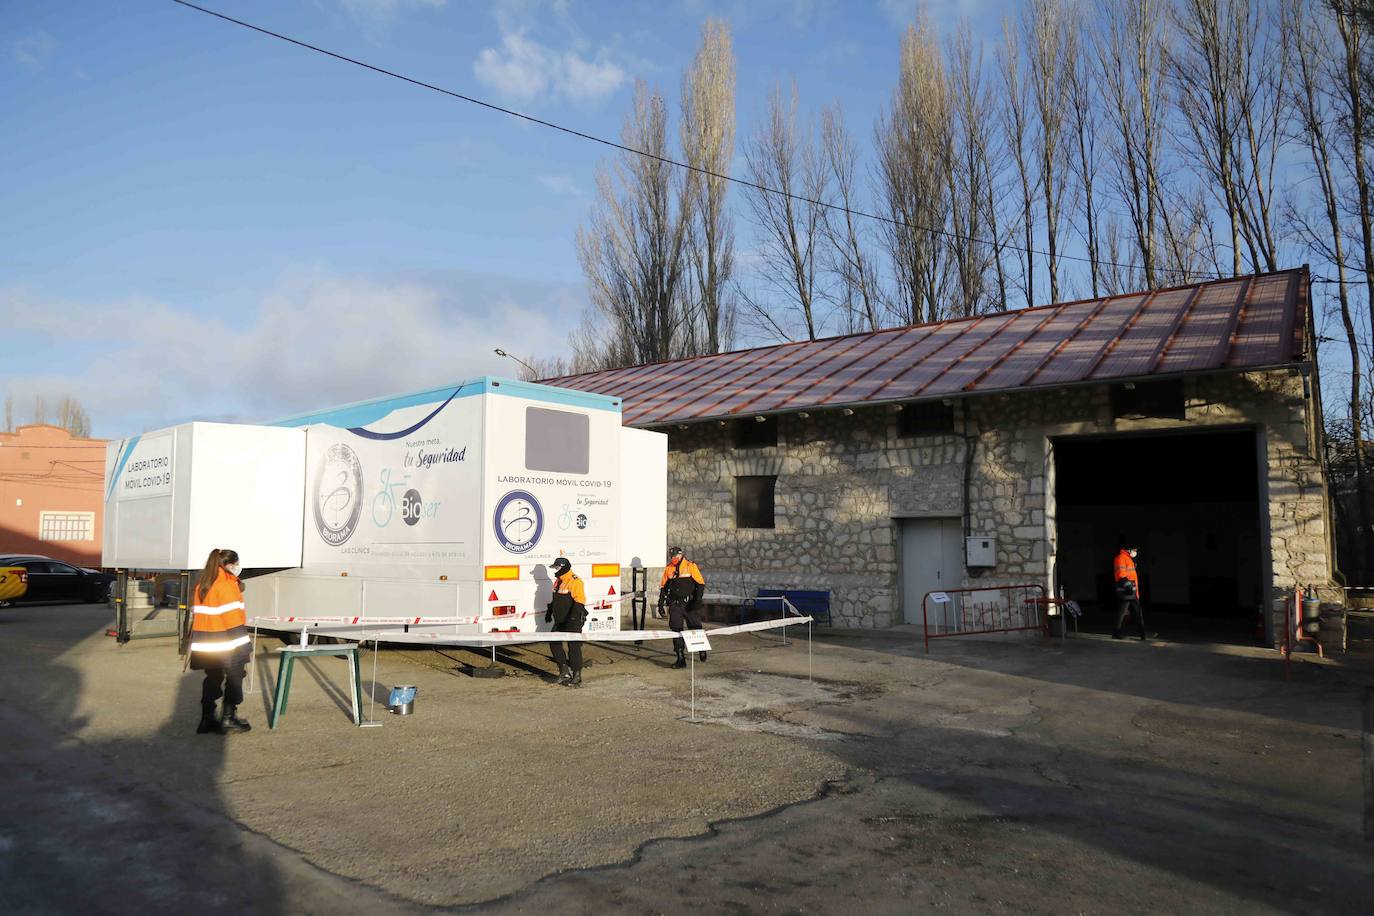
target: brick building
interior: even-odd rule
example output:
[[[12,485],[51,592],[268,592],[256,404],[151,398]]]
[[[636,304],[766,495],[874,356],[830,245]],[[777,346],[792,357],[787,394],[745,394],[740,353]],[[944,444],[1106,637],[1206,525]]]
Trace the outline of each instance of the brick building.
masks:
[[[1296,584],[1327,586],[1333,573],[1329,500],[1320,459],[1321,417],[1306,268],[635,367],[550,381],[623,399],[625,423],[669,434],[669,539],[687,546],[717,589],[751,594],[757,586],[830,589],[836,626],[873,627],[920,621],[922,598],[928,591],[1033,582],[1106,611],[1112,601],[1110,559],[1123,542],[1139,546],[1142,587],[1156,630],[1200,631],[1236,642],[1276,637],[1272,610]]]
[[[105,440],[76,438],[60,427],[39,424],[21,426],[14,432],[0,434],[0,553],[35,553],[83,566],[100,566]]]

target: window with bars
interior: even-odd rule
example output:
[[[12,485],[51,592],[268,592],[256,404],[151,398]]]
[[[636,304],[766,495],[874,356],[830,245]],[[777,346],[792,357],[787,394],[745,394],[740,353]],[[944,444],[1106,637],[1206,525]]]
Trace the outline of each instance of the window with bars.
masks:
[[[45,511],[40,513],[39,539],[49,541],[94,541],[94,512],[55,512]]]

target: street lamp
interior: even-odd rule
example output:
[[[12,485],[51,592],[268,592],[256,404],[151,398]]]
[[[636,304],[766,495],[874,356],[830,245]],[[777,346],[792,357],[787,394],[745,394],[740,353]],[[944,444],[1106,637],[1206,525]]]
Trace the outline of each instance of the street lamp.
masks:
[[[538,378],[538,372],[532,366],[515,356],[498,347],[494,349],[494,353],[499,356],[511,359],[518,363],[531,373],[531,378]]]

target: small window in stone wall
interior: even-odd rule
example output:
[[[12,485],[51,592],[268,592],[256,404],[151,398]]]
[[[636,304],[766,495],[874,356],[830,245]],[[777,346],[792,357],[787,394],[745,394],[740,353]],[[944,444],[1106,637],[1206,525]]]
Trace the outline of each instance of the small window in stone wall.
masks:
[[[903,438],[954,433],[954,406],[936,402],[934,403],[906,404],[897,415],[898,436]]]
[[[774,474],[762,476],[740,476],[735,478],[736,528],[771,529],[775,528],[775,490],[777,478]]]
[[[733,423],[733,444],[735,448],[740,449],[774,447],[778,445],[778,416],[769,416],[760,420],[753,417],[737,420]]]
[[[1115,419],[1128,418],[1153,418],[1186,419],[1184,388],[1182,379],[1162,381],[1118,384],[1111,386],[1110,395],[1112,412]]]

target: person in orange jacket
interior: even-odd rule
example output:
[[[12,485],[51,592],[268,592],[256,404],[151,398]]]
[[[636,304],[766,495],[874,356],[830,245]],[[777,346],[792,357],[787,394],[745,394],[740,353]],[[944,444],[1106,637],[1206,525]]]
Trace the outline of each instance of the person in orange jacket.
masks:
[[[704,579],[697,564],[686,558],[682,547],[671,547],[669,553],[669,558],[660,583],[659,605],[667,607],[670,628],[680,634],[685,624],[692,629],[701,629],[702,622],[698,608],[705,588]],[[679,636],[674,641],[675,659],[674,668],[683,668],[687,665],[684,640]],[[704,662],[707,652],[699,652],[699,658]]]
[[[555,576],[552,597],[546,609],[545,622],[552,622],[554,632],[580,633],[587,617],[585,591],[582,580],[571,569],[571,562],[565,557],[559,557],[553,561],[550,567]],[[552,658],[559,667],[558,685],[580,687],[582,683],[583,654],[581,641],[551,642],[550,649]]]
[[[1133,609],[1136,613],[1141,641],[1147,639],[1143,616],[1143,608],[1139,600],[1140,594],[1139,578],[1135,561],[1138,552],[1136,548],[1123,546],[1113,560],[1113,580],[1119,600],[1117,621],[1112,635],[1114,639],[1124,639],[1123,630],[1130,618]]]
[[[201,702],[201,720],[196,730],[198,734],[221,734],[250,731],[251,725],[236,713],[243,699],[242,685],[252,652],[239,576],[241,569],[240,556],[231,549],[213,549],[194,587],[193,613],[189,664],[192,669],[204,671]],[[224,699],[221,715],[216,717],[216,703],[222,695]]]

